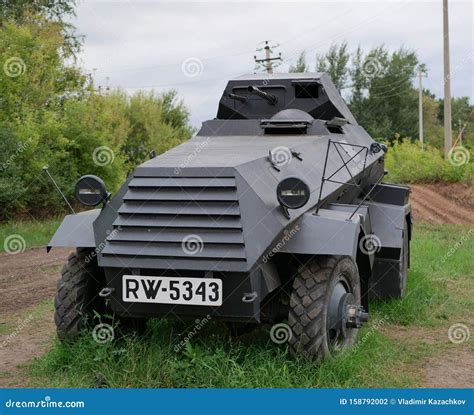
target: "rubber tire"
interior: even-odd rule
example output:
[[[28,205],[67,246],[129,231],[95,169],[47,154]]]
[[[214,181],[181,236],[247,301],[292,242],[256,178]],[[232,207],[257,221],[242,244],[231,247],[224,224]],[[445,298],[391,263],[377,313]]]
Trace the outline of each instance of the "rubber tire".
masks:
[[[102,270],[97,265],[96,259],[92,249],[77,249],[75,253],[70,254],[68,261],[63,268],[61,273],[61,277],[57,285],[57,290],[54,302],[55,310],[54,320],[56,325],[57,333],[60,340],[72,340],[78,337],[81,331],[84,327],[84,323],[90,318],[95,310],[100,314],[104,313],[105,304],[98,294],[105,280]]]
[[[288,321],[292,334],[289,340],[290,351],[293,356],[301,355],[305,357],[320,360],[333,354],[327,335],[327,313],[330,296],[333,287],[337,281],[338,276],[343,275],[349,284],[357,303],[360,304],[361,299],[360,288],[360,280],[357,265],[350,257],[330,256],[314,257],[309,263],[299,268],[293,283],[293,288],[290,298],[290,307]],[[344,341],[343,350],[353,346],[359,329],[350,329],[348,338]]]

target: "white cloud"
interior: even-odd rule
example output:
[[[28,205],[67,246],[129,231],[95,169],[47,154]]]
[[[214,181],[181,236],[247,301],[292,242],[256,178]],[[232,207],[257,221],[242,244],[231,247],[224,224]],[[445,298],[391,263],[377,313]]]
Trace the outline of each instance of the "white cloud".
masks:
[[[427,64],[430,71],[424,85],[440,97],[443,93],[442,36],[442,1],[379,1],[375,2],[347,1],[294,1],[290,2],[210,1],[83,1],[78,6],[76,24],[78,31],[86,36],[82,57],[83,66],[88,70],[96,69],[95,79],[102,85],[119,86],[131,92],[141,87],[154,88],[158,91],[174,87],[191,110],[193,124],[198,126],[202,120],[214,118],[220,96],[227,80],[233,76],[253,72],[255,48],[263,39],[271,39],[281,44],[279,50],[288,64],[295,60],[299,52],[305,48],[309,62],[313,61],[316,53],[326,50],[331,43],[347,40],[352,50],[360,44],[364,51],[382,43],[392,50],[404,46],[417,51],[421,61]],[[450,0],[450,32],[452,83],[453,96],[470,96],[472,102],[474,97],[473,82],[473,2]],[[200,76],[193,78],[186,77],[181,70],[182,61],[191,56],[202,60],[203,71]],[[279,69],[284,70],[288,65],[282,65]]]

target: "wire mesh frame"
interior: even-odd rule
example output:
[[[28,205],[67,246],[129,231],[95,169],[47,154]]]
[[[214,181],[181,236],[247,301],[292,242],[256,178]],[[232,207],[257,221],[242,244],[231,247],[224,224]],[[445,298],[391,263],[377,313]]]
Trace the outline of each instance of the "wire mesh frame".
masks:
[[[321,204],[321,200],[324,184],[326,182],[330,182],[345,185],[349,185],[354,186],[362,190],[361,186],[357,183],[348,166],[348,164],[364,151],[364,159],[362,171],[364,172],[365,170],[369,148],[358,144],[354,144],[330,140],[329,138],[324,163],[323,171],[316,210],[314,214],[318,214]],[[333,173],[328,177],[326,177],[327,163],[331,146],[332,143],[342,161],[342,165]],[[347,146],[359,148],[357,152],[346,161],[343,157],[337,145],[338,143],[341,148],[344,148],[341,146]],[[351,182],[340,182],[332,179],[341,169],[345,168],[351,177]],[[349,221],[359,208],[359,205],[348,219]]]

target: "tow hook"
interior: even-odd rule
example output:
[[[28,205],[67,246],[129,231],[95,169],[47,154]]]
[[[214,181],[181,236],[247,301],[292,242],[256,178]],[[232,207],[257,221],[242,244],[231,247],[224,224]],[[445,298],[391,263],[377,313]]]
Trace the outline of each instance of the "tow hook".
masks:
[[[349,305],[347,308],[347,314],[346,327],[351,328],[360,328],[365,323],[369,320],[369,313],[365,312],[363,306]]]
[[[250,303],[254,301],[258,296],[257,292],[253,292],[249,293],[244,293],[243,297],[242,298],[242,302],[246,303]]]
[[[99,292],[99,296],[103,298],[108,298],[115,290],[115,288],[105,287]]]

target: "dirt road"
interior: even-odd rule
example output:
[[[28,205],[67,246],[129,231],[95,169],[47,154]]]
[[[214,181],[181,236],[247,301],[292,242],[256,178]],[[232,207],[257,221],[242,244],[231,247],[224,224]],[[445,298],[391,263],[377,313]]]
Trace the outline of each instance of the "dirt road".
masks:
[[[56,249],[47,254],[45,248],[35,248],[14,255],[0,254],[0,290],[1,294],[0,309],[0,387],[25,386],[25,375],[22,366],[44,353],[47,349],[53,337],[54,327],[52,316],[53,312],[51,303],[61,268],[65,262],[70,251],[69,249]]]
[[[46,351],[54,337],[53,311],[51,301],[54,295],[57,280],[62,266],[66,261],[70,249],[54,249],[47,255],[44,248],[34,248],[14,255],[0,254],[0,291],[1,295],[0,308],[0,386],[28,386],[28,379],[24,366],[36,357],[40,356]],[[412,189],[412,204],[415,221],[425,221],[437,224],[443,223],[474,224],[474,198],[472,188],[462,185],[448,186],[414,185]],[[458,372],[453,372],[454,379],[449,378],[449,372],[444,368],[448,387],[456,384],[456,377],[460,376]]]
[[[435,224],[469,224],[474,225],[474,191],[473,187],[466,184],[457,184],[445,185],[437,184],[435,185],[411,185],[412,191],[411,199],[413,214],[416,221],[423,221]]]

